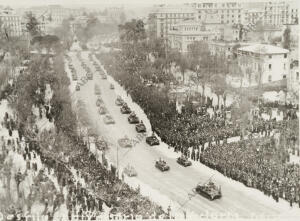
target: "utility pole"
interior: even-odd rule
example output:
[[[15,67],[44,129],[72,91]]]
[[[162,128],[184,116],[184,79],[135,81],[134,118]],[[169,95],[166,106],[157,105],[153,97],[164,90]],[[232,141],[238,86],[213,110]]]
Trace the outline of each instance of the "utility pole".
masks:
[[[119,145],[117,145],[117,171],[116,172],[119,178]]]

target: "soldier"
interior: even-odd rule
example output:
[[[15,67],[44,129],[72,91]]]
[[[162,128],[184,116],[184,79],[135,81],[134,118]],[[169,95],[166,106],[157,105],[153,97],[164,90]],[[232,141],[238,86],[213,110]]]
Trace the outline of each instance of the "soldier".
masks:
[[[17,185],[17,192],[19,196],[19,186],[22,180],[22,173],[20,172],[20,168],[15,176],[15,180]]]

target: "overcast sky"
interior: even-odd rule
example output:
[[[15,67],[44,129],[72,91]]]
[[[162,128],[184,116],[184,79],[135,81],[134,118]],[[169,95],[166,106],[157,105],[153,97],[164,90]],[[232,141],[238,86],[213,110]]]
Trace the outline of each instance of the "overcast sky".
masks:
[[[189,0],[0,0],[0,4],[5,5],[10,5],[15,6],[20,5],[24,6],[25,5],[40,5],[51,4],[70,5],[118,5],[134,4],[143,5],[161,4],[164,3],[174,3],[189,2]]]
[[[19,6],[24,6],[43,5],[56,4],[72,6],[93,5],[124,5],[122,6],[131,5],[143,5],[164,4],[162,3],[176,4],[188,2],[203,2],[204,0],[0,0],[0,5],[9,5],[14,7]],[[242,0],[243,1],[251,2],[260,1],[271,1],[269,0]],[[235,0],[218,0],[216,1],[233,1]],[[206,0],[204,1],[206,2],[213,1],[215,2],[216,0]],[[236,1],[241,2],[241,0],[240,0],[236,0]]]

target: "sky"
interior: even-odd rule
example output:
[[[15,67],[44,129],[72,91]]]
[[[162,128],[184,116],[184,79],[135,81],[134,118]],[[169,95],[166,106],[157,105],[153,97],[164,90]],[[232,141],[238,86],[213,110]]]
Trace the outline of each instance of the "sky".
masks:
[[[177,4],[189,2],[203,2],[204,0],[0,0],[0,5],[8,5],[14,7],[22,6],[21,7],[27,6],[44,5],[55,4],[73,6],[81,6],[86,5],[84,6],[93,5],[120,5],[124,6],[129,5],[145,5],[162,4],[166,3],[167,4]],[[249,2],[258,1],[271,1],[269,0],[236,0],[236,1],[240,2],[245,1]],[[206,2],[213,1],[217,1],[215,0],[205,0],[205,3]],[[229,0],[216,0],[219,1],[231,1]]]
[[[0,0],[0,4],[5,5],[10,5],[15,6],[20,5],[24,6],[29,5],[57,4],[64,5],[116,5],[124,5],[129,4],[148,5],[156,4],[169,3],[176,3],[189,2],[189,0]]]

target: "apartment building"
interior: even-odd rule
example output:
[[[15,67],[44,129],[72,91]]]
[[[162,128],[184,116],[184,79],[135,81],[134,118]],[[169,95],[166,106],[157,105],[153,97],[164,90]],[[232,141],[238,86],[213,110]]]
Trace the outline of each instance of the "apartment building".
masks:
[[[3,30],[6,37],[18,37],[22,35],[22,31],[21,18],[18,14],[16,14],[14,10],[9,7],[5,7],[0,9],[0,25],[1,25],[0,29]]]
[[[264,23],[279,26],[277,25],[292,24],[298,23],[298,9],[299,5],[297,1],[293,1],[289,2],[284,1],[280,2],[276,1],[269,1],[271,2],[266,2],[264,6]]]
[[[74,16],[75,17],[81,15],[85,11],[82,9],[75,9],[65,8],[59,5],[50,5],[46,6],[41,6],[28,8],[25,12],[32,12],[37,18],[44,17],[42,18],[48,20],[48,22],[58,26],[62,23],[63,20],[70,17],[70,16]]]
[[[109,20],[119,23],[121,23],[125,21],[121,21],[122,17],[122,14],[125,15],[125,12],[123,7],[111,7],[106,9],[108,19],[109,18],[111,19]]]
[[[239,64],[243,72],[245,80],[246,80],[249,86],[257,85],[260,83],[264,84],[285,79],[286,79],[289,74],[290,67],[290,63],[289,50],[284,49],[276,46],[263,44],[254,44],[249,46],[238,48],[237,52],[237,56]]]
[[[244,16],[244,20],[245,24],[255,24],[259,21],[263,21],[264,17],[264,15],[265,11],[262,9],[258,8],[256,9],[252,9],[246,10],[244,11],[245,15]]]
[[[88,17],[86,16],[80,16],[76,17],[72,22],[71,20],[70,25],[72,32],[76,33],[74,32],[76,32],[78,28],[85,27],[87,25]]]
[[[186,20],[197,20],[197,11],[193,7],[187,6],[181,5],[183,6],[174,5],[176,6],[170,6],[162,5],[160,6],[155,6],[153,10],[149,15],[148,20],[148,30],[151,38],[152,37],[163,38],[167,38],[171,29],[172,29],[173,25]]]
[[[197,17],[201,22],[208,23],[234,24],[240,24],[244,22],[244,12],[243,5],[237,1],[235,2],[220,2],[214,1],[216,2],[207,2],[195,3],[189,4],[197,10]]]

